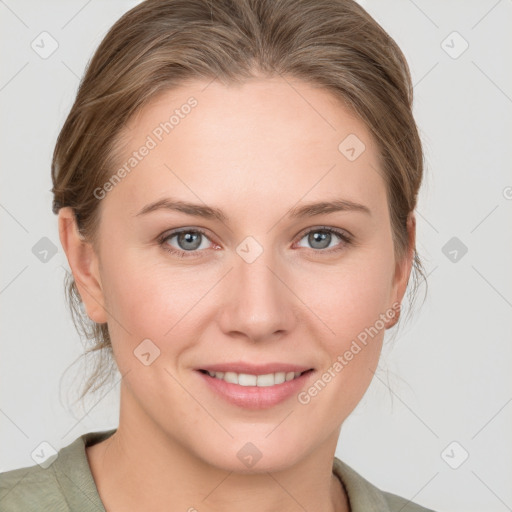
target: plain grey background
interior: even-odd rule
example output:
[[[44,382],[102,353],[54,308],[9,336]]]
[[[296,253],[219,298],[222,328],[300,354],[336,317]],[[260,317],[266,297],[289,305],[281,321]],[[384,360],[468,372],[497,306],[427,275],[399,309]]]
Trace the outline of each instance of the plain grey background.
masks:
[[[366,395],[343,426],[336,454],[375,485],[442,512],[512,511],[512,391],[510,370],[512,357],[512,270],[512,214],[511,134],[512,130],[512,0],[360,0],[362,4],[400,45],[410,63],[415,89],[415,114],[424,144],[427,170],[418,208],[417,244],[428,274],[428,297],[409,322],[402,325],[394,342],[384,348],[379,369]],[[56,1],[0,0],[0,36],[3,49],[0,74],[1,150],[0,220],[2,237],[0,289],[1,316],[0,399],[0,471],[36,464],[32,454],[45,441],[58,450],[84,433],[118,426],[118,376],[88,408],[68,410],[65,397],[84,376],[85,369],[78,364],[62,374],[83,349],[64,301],[63,280],[68,264],[59,242],[56,218],[51,211],[50,161],[56,138],[72,103],[86,63],[110,26],[138,1]],[[55,245],[56,252],[40,259],[40,244]],[[419,305],[425,283],[419,288]]]

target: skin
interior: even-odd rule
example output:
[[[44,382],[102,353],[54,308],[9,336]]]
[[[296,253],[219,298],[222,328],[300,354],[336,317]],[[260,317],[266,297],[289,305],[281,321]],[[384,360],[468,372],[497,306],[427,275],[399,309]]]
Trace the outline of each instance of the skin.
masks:
[[[412,265],[415,225],[412,214],[408,223],[410,247],[402,260],[395,258],[384,178],[379,171],[379,152],[366,127],[328,92],[295,79],[258,78],[234,87],[198,81],[160,95],[128,122],[121,166],[171,112],[193,95],[199,103],[100,203],[99,246],[95,247],[79,238],[70,207],[59,210],[59,234],[89,318],[99,323],[108,322],[115,359],[122,375],[119,429],[111,438],[86,449],[96,485],[107,510],[152,510],[247,511],[349,511],[344,487],[331,471],[341,425],[364,395],[379,360],[385,330],[395,324],[396,316],[305,406],[295,397],[265,410],[248,410],[230,404],[210,391],[195,370],[202,365],[231,361],[296,363],[316,369],[305,390],[344,353],[356,336],[403,298]],[[142,216],[135,215],[147,204],[169,196],[222,209],[229,221],[222,222],[164,209]],[[342,211],[297,219],[287,217],[289,209],[307,203],[341,198],[365,205],[372,212]],[[166,251],[165,247],[187,250],[176,236],[159,245],[158,236],[178,228],[202,228],[207,232],[194,256],[181,258]],[[333,234],[327,250],[306,236],[325,226],[350,232],[355,243],[348,244]],[[356,134],[367,148],[355,161],[349,161],[337,148],[348,134]],[[137,346],[147,337],[160,349],[160,355],[147,367],[133,354]],[[256,239],[264,251],[250,264],[235,251],[248,235]],[[249,441],[263,453],[257,464],[248,470],[239,460],[236,452]]]

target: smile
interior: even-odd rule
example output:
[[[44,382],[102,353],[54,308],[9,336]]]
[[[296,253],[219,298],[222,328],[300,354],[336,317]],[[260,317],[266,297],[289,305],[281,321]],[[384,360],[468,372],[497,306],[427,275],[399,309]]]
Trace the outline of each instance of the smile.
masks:
[[[232,372],[208,371],[203,369],[195,372],[201,379],[208,390],[216,396],[238,407],[246,409],[266,409],[277,405],[297,395],[307,384],[314,375],[316,370],[311,369],[301,372],[280,372],[258,375]]]
[[[215,372],[203,370],[199,370],[203,373],[207,374],[211,377],[217,379],[222,380],[228,383],[235,384],[246,387],[250,386],[263,387],[267,387],[272,386],[293,380],[299,377],[310,370],[303,372],[279,372],[260,375],[256,375],[244,373],[226,372]]]

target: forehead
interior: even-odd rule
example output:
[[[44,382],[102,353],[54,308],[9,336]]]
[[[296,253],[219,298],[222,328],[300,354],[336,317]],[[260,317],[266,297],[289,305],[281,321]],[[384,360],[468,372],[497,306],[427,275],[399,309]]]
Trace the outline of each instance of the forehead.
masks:
[[[365,125],[355,116],[330,92],[295,79],[278,77],[270,79],[256,79],[240,84],[226,86],[218,82],[191,82],[181,87],[161,93],[130,119],[123,134],[123,148],[118,166],[126,168],[125,176],[109,195],[108,202],[123,201],[131,213],[135,214],[148,202],[170,195],[188,200],[218,203],[232,203],[237,198],[248,207],[262,207],[262,199],[270,205],[295,203],[303,197],[308,200],[325,199],[327,195],[341,195],[348,199],[370,202],[381,200],[385,185],[380,175],[377,149]]]

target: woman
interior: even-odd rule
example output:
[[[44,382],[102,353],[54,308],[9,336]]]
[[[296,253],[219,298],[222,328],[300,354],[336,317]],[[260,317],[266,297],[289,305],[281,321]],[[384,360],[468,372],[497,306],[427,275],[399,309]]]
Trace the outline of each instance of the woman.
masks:
[[[415,249],[415,207],[422,176],[422,149],[411,110],[412,90],[407,64],[397,45],[357,3],[347,0],[215,0],[146,0],[124,15],[106,35],[89,65],[72,108],[57,141],[52,167],[54,211],[58,216],[60,238],[73,274],[69,289],[71,306],[79,305],[93,324],[94,350],[111,353],[122,376],[119,428],[85,434],[63,449],[47,467],[22,468],[2,474],[2,510],[24,510],[30,507],[77,510],[168,510],[209,511],[252,510],[369,511],[428,510],[401,497],[380,490],[334,456],[342,424],[363,397],[378,362],[385,331],[396,324],[412,270],[422,271]],[[100,384],[101,371],[90,378],[85,391]]]

